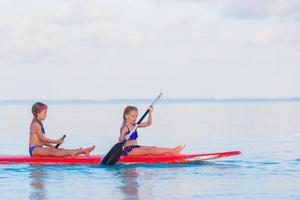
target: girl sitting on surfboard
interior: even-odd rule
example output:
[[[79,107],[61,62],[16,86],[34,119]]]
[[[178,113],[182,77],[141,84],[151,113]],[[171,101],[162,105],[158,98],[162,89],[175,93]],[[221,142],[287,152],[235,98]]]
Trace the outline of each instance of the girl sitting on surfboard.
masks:
[[[185,148],[185,145],[181,146],[178,146],[174,148],[164,148],[149,146],[141,146],[137,145],[137,143],[138,133],[136,129],[130,136],[128,140],[126,142],[123,149],[122,154],[123,155],[140,155],[138,156],[147,155],[164,155],[171,154],[169,155],[181,153],[180,152]],[[119,141],[121,142],[127,137],[131,130],[135,127],[138,114],[138,109],[135,107],[131,106],[127,106],[124,111],[123,116],[123,123],[121,127]],[[138,128],[142,128],[150,126],[152,123],[152,113],[153,109],[151,106],[147,122],[142,122],[138,127]]]
[[[62,144],[65,140],[61,139],[56,140],[47,138],[45,134],[45,129],[44,129],[42,121],[46,119],[47,115],[47,105],[39,102],[36,102],[32,107],[33,120],[32,120],[30,128],[29,151],[30,155],[33,156],[49,156],[58,157],[75,156],[83,154],[87,156],[91,153],[90,152],[94,150],[95,146],[87,147],[89,148],[68,149],[54,148],[56,147],[52,144]]]

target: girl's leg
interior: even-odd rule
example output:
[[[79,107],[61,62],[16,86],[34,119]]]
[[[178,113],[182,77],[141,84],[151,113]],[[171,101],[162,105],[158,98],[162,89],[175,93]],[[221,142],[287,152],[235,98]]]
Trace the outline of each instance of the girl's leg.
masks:
[[[146,146],[142,146],[139,148],[134,148],[130,153],[129,151],[128,155],[162,155],[173,154],[177,154],[181,152],[185,147],[187,145],[182,145],[184,146],[178,146],[174,148],[164,148],[158,147]]]
[[[82,152],[79,154],[77,155],[83,154],[87,156],[89,156],[90,152],[94,150],[95,149],[95,145],[92,146],[87,148],[84,148]]]
[[[71,156],[75,156],[83,154],[87,156],[89,156],[90,152],[94,150],[95,149],[95,145],[92,146],[84,149],[81,148],[77,149],[63,149],[47,148],[37,147],[33,152],[33,156],[45,156],[62,157]]]
[[[58,157],[75,156],[83,153],[83,149],[82,148],[76,149],[70,149],[72,150],[67,149],[63,149],[47,148],[39,147],[35,149],[32,154],[34,156],[47,156]]]

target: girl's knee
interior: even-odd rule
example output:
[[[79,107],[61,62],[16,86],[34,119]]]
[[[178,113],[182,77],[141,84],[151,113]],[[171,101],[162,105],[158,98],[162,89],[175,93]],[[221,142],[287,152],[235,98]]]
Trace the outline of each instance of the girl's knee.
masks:
[[[58,151],[57,149],[50,149],[49,153],[51,157],[52,156],[56,156]]]

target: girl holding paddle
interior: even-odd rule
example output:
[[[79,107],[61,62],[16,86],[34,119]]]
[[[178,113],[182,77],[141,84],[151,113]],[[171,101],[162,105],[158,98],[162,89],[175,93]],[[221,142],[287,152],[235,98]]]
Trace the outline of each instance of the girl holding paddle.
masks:
[[[133,156],[133,155],[137,156],[148,155],[171,155],[180,153],[185,147],[185,145],[181,146],[178,146],[174,148],[165,148],[150,146],[141,146],[137,145],[137,141],[138,135],[137,129],[134,130],[134,129],[137,123],[136,122],[138,114],[138,110],[136,107],[132,106],[127,106],[124,111],[123,116],[123,123],[121,127],[119,141],[121,142],[125,140],[123,139],[127,139],[123,149],[122,151],[122,155],[126,156],[128,155]],[[138,128],[144,128],[152,125],[152,116],[153,108],[151,105],[149,108],[148,120],[146,122],[142,122],[138,124]],[[132,132],[133,129],[134,131]]]
[[[42,121],[46,119],[47,115],[47,109],[48,109],[47,105],[39,102],[36,102],[32,107],[33,120],[30,126],[29,152],[31,156],[49,156],[58,157],[75,156],[83,154],[87,156],[91,153],[90,152],[94,150],[95,146],[87,147],[89,148],[67,149],[58,149],[58,146],[64,142],[63,138],[56,140],[47,138],[45,134],[45,129],[44,129]],[[56,146],[52,145],[56,143]]]

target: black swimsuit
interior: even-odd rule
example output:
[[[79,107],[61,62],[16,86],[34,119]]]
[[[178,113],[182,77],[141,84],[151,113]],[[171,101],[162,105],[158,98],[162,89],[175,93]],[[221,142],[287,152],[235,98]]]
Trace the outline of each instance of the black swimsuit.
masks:
[[[133,145],[125,147],[122,151],[122,155],[125,156],[127,156],[129,152],[130,152],[134,149],[136,148],[140,148],[142,146],[136,145]]]

